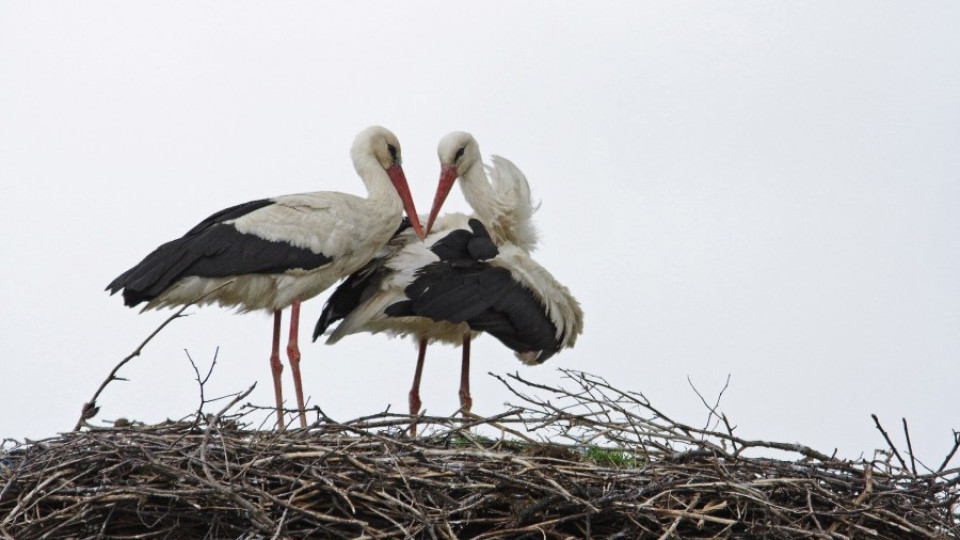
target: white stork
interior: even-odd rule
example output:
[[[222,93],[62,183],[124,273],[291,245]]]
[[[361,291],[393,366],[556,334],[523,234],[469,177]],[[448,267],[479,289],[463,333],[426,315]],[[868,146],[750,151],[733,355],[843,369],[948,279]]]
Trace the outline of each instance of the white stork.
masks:
[[[508,160],[494,156],[486,176],[476,140],[467,133],[454,132],[441,139],[438,149],[442,173],[429,221],[437,224],[422,243],[417,241],[410,230],[401,228],[376,259],[341,283],[326,304],[314,332],[314,340],[339,318],[344,320],[330,335],[328,345],[351,333],[366,332],[416,336],[419,342],[417,366],[409,397],[411,415],[416,415],[420,409],[419,385],[428,342],[440,341],[463,346],[460,393],[461,410],[469,411],[472,404],[469,389],[469,347],[472,334],[488,332],[509,347],[525,364],[540,364],[563,348],[572,347],[582,330],[583,311],[568,289],[528,255],[538,240],[530,218],[535,210],[531,203],[529,187],[523,174]],[[438,212],[457,177],[475,215],[446,214],[437,220]]]
[[[371,126],[358,134],[351,148],[352,164],[368,189],[368,198],[337,192],[316,192],[281,196],[244,203],[213,214],[178,239],[163,244],[107,286],[111,294],[123,290],[124,303],[130,307],[146,302],[143,310],[192,303],[237,307],[239,312],[266,310],[274,314],[272,350],[270,358],[279,427],[284,427],[279,350],[282,309],[292,307],[287,353],[294,381],[301,426],[306,426],[299,362],[298,332],[300,303],[316,295],[369,262],[393,236],[405,210],[418,237],[423,235],[401,163],[400,145],[395,134],[380,126]]]

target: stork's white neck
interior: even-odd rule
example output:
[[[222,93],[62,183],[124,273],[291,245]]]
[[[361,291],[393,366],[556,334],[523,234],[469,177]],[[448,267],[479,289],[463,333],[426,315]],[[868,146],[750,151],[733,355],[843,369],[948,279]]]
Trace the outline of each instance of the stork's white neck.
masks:
[[[476,215],[491,231],[498,241],[508,239],[509,232],[504,230],[510,226],[509,221],[510,206],[515,202],[505,199],[494,189],[485,172],[481,161],[478,160],[460,176],[459,183],[465,199]]]
[[[496,194],[484,171],[481,163],[478,161],[460,176],[459,183],[466,201],[482,221],[486,221],[493,216],[493,212],[498,204]]]
[[[370,154],[356,157],[354,165],[358,174],[366,186],[368,193],[368,199],[383,209],[385,213],[392,214],[400,213],[403,209],[402,202],[389,176],[374,155]]]

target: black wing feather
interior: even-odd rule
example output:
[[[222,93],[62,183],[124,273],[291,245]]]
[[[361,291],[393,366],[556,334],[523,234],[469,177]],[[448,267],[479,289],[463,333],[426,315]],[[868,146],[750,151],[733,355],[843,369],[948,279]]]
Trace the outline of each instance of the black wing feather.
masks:
[[[486,263],[500,252],[479,220],[469,220],[472,232],[457,230],[438,242],[431,248],[441,260],[422,269],[416,280],[404,290],[409,300],[395,304],[386,311],[391,316],[423,316],[437,321],[464,322],[473,330],[489,333],[516,352],[541,351],[537,362],[543,362],[557,352],[560,347],[556,327],[547,314],[545,305],[527,288],[515,280],[509,270]]]
[[[280,273],[292,269],[313,269],[329,263],[332,257],[303,248],[295,247],[286,242],[266,240],[253,234],[241,233],[232,224],[224,223],[275,203],[271,200],[265,199],[240,204],[215,213],[188,231],[184,236],[161,245],[139,263],[116,278],[106,287],[112,294],[122,290],[125,304],[131,306],[153,299],[178,280],[191,276],[212,278],[248,274]]]
[[[557,338],[557,329],[546,313],[545,307],[530,290],[515,282],[511,282],[511,286],[492,307],[479,316],[470,320],[469,324],[472,329],[489,333],[513,350],[519,352],[541,351],[536,363],[542,363],[555,354],[560,349],[560,342]]]
[[[415,314],[436,320],[456,323],[467,322],[492,306],[504,292],[511,282],[510,271],[480,263],[468,268],[452,265],[442,261],[425,267],[419,277],[405,290],[405,294],[413,301],[412,309]]]
[[[375,288],[385,273],[370,270],[376,267],[381,267],[385,259],[379,258],[373,260],[360,270],[356,271],[340,283],[325,303],[320,316],[315,326],[312,337],[314,342],[334,323],[341,320],[354,310],[359,307],[367,293]]]

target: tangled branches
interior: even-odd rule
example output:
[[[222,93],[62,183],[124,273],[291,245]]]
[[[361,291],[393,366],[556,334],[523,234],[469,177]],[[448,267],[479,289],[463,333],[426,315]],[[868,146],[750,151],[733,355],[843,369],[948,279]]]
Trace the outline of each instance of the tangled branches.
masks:
[[[554,538],[862,538],[905,539],[956,538],[960,529],[956,512],[960,471],[947,468],[921,475],[892,460],[839,460],[803,446],[743,440],[727,432],[682,426],[652,407],[642,395],[615,389],[600,377],[566,371],[567,385],[544,386],[513,376],[503,379],[521,402],[493,419],[419,418],[425,436],[413,440],[404,434],[410,418],[386,413],[342,423],[326,419],[308,429],[275,432],[250,429],[245,419],[257,408],[229,406],[201,422],[171,422],[159,425],[85,430],[6,449],[0,456],[0,535],[21,540],[50,537],[139,539],[180,538]],[[797,459],[745,456],[749,448],[760,454],[791,452]],[[503,434],[491,440],[479,433]],[[718,414],[715,425],[728,425]]]

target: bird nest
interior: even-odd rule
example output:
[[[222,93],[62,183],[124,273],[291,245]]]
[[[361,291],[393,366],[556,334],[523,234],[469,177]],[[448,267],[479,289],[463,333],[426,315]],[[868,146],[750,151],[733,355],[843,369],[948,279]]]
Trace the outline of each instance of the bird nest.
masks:
[[[0,535],[20,540],[47,538],[187,539],[192,538],[532,538],[729,539],[738,538],[861,538],[904,539],[959,538],[957,504],[960,470],[947,467],[957,448],[957,440],[939,469],[922,472],[893,445],[870,459],[844,460],[799,445],[746,440],[735,436],[724,416],[711,407],[708,425],[701,429],[675,422],[653,407],[642,394],[619,390],[597,376],[565,371],[564,384],[545,386],[514,376],[501,379],[520,401],[493,418],[419,418],[420,437],[408,437],[409,417],[385,413],[340,423],[323,416],[308,429],[268,431],[251,428],[250,418],[264,415],[263,408],[240,404],[242,394],[218,414],[198,414],[189,421],[80,430],[37,442],[4,444],[0,457]]]

